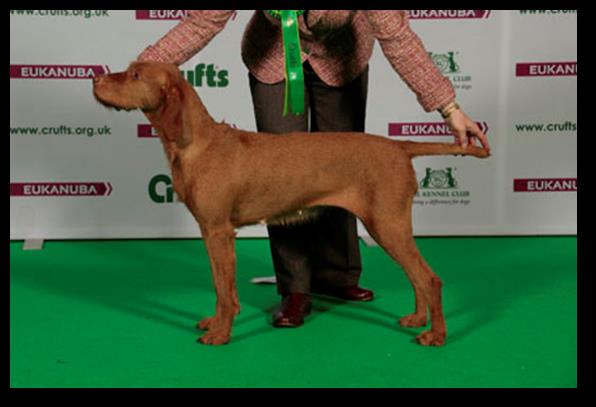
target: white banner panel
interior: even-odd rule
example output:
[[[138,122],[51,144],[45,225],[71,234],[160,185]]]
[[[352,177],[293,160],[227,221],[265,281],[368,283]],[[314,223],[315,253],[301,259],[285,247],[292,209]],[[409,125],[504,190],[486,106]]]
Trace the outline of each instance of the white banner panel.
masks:
[[[184,10],[10,10],[10,76],[11,239],[39,238],[52,239],[103,238],[198,237],[200,232],[189,212],[173,195],[168,168],[161,145],[141,112],[124,113],[106,110],[93,99],[90,78],[93,74],[121,71],[146,47],[160,38],[184,16]],[[576,234],[576,175],[577,18],[576,10],[408,10],[412,27],[420,36],[436,65],[454,84],[461,107],[488,133],[494,156],[487,160],[461,157],[423,157],[414,161],[420,188],[413,209],[416,235],[570,234]],[[255,129],[246,69],[240,59],[240,43],[245,25],[255,11],[240,10],[206,48],[179,68],[194,86],[213,117],[249,130]],[[453,142],[438,113],[425,113],[376,45],[370,66],[367,131],[387,138]],[[241,228],[238,236],[267,236],[264,226]]]

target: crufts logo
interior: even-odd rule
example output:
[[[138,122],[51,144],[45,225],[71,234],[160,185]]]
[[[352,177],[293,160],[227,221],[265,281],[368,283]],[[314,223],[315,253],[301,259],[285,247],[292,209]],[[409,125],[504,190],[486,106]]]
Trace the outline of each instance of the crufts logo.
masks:
[[[163,174],[159,174],[150,179],[148,187],[148,192],[151,200],[156,203],[170,203],[174,202],[174,193],[171,178],[167,175]]]
[[[197,87],[201,87],[205,85],[209,87],[227,87],[229,83],[228,76],[228,70],[216,70],[214,64],[207,64],[201,63],[196,65],[194,70],[182,71],[183,74],[191,85]]]

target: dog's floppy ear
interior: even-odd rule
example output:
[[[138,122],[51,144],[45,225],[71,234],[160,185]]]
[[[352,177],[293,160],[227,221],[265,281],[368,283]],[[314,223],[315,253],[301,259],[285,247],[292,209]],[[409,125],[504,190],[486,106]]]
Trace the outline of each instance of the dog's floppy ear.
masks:
[[[162,108],[161,119],[161,124],[164,136],[168,141],[173,142],[182,136],[183,128],[182,116],[183,96],[182,90],[175,80],[171,80],[169,84],[163,89],[164,93],[164,104]]]

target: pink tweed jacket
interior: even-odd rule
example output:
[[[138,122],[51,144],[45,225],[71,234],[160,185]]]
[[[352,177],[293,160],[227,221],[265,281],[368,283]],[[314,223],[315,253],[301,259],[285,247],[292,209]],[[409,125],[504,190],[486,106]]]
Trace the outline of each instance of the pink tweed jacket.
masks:
[[[425,111],[429,112],[445,106],[455,99],[455,92],[451,83],[434,65],[418,36],[411,30],[406,12],[402,10],[309,10],[298,18],[303,62],[307,60],[320,78],[329,86],[342,86],[357,77],[366,68],[373,51],[374,39],[378,41],[385,56],[402,79],[417,96],[419,102]],[[137,59],[141,60],[168,62],[180,65],[189,59],[206,46],[215,35],[221,31],[235,10],[189,10],[188,15],[152,46],[148,47]],[[242,59],[251,73],[262,82],[271,84],[284,80],[284,60],[280,25],[279,21],[262,11],[257,10],[246,27],[242,41]]]

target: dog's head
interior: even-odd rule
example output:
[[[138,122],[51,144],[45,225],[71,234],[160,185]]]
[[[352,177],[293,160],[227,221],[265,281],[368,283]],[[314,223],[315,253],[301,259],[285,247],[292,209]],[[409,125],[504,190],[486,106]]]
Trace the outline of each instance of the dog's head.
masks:
[[[169,141],[175,141],[181,133],[182,127],[181,107],[184,96],[184,79],[176,65],[156,62],[133,62],[126,71],[104,75],[100,75],[93,78],[93,92],[96,99],[105,106],[111,108],[129,110],[141,109],[159,129]]]
[[[120,109],[129,110],[140,109],[144,111],[154,111],[160,107],[172,93],[179,92],[180,81],[184,79],[175,65],[155,62],[133,62],[126,71],[122,72],[103,75],[99,75],[93,78],[93,90],[95,98],[105,106]]]

